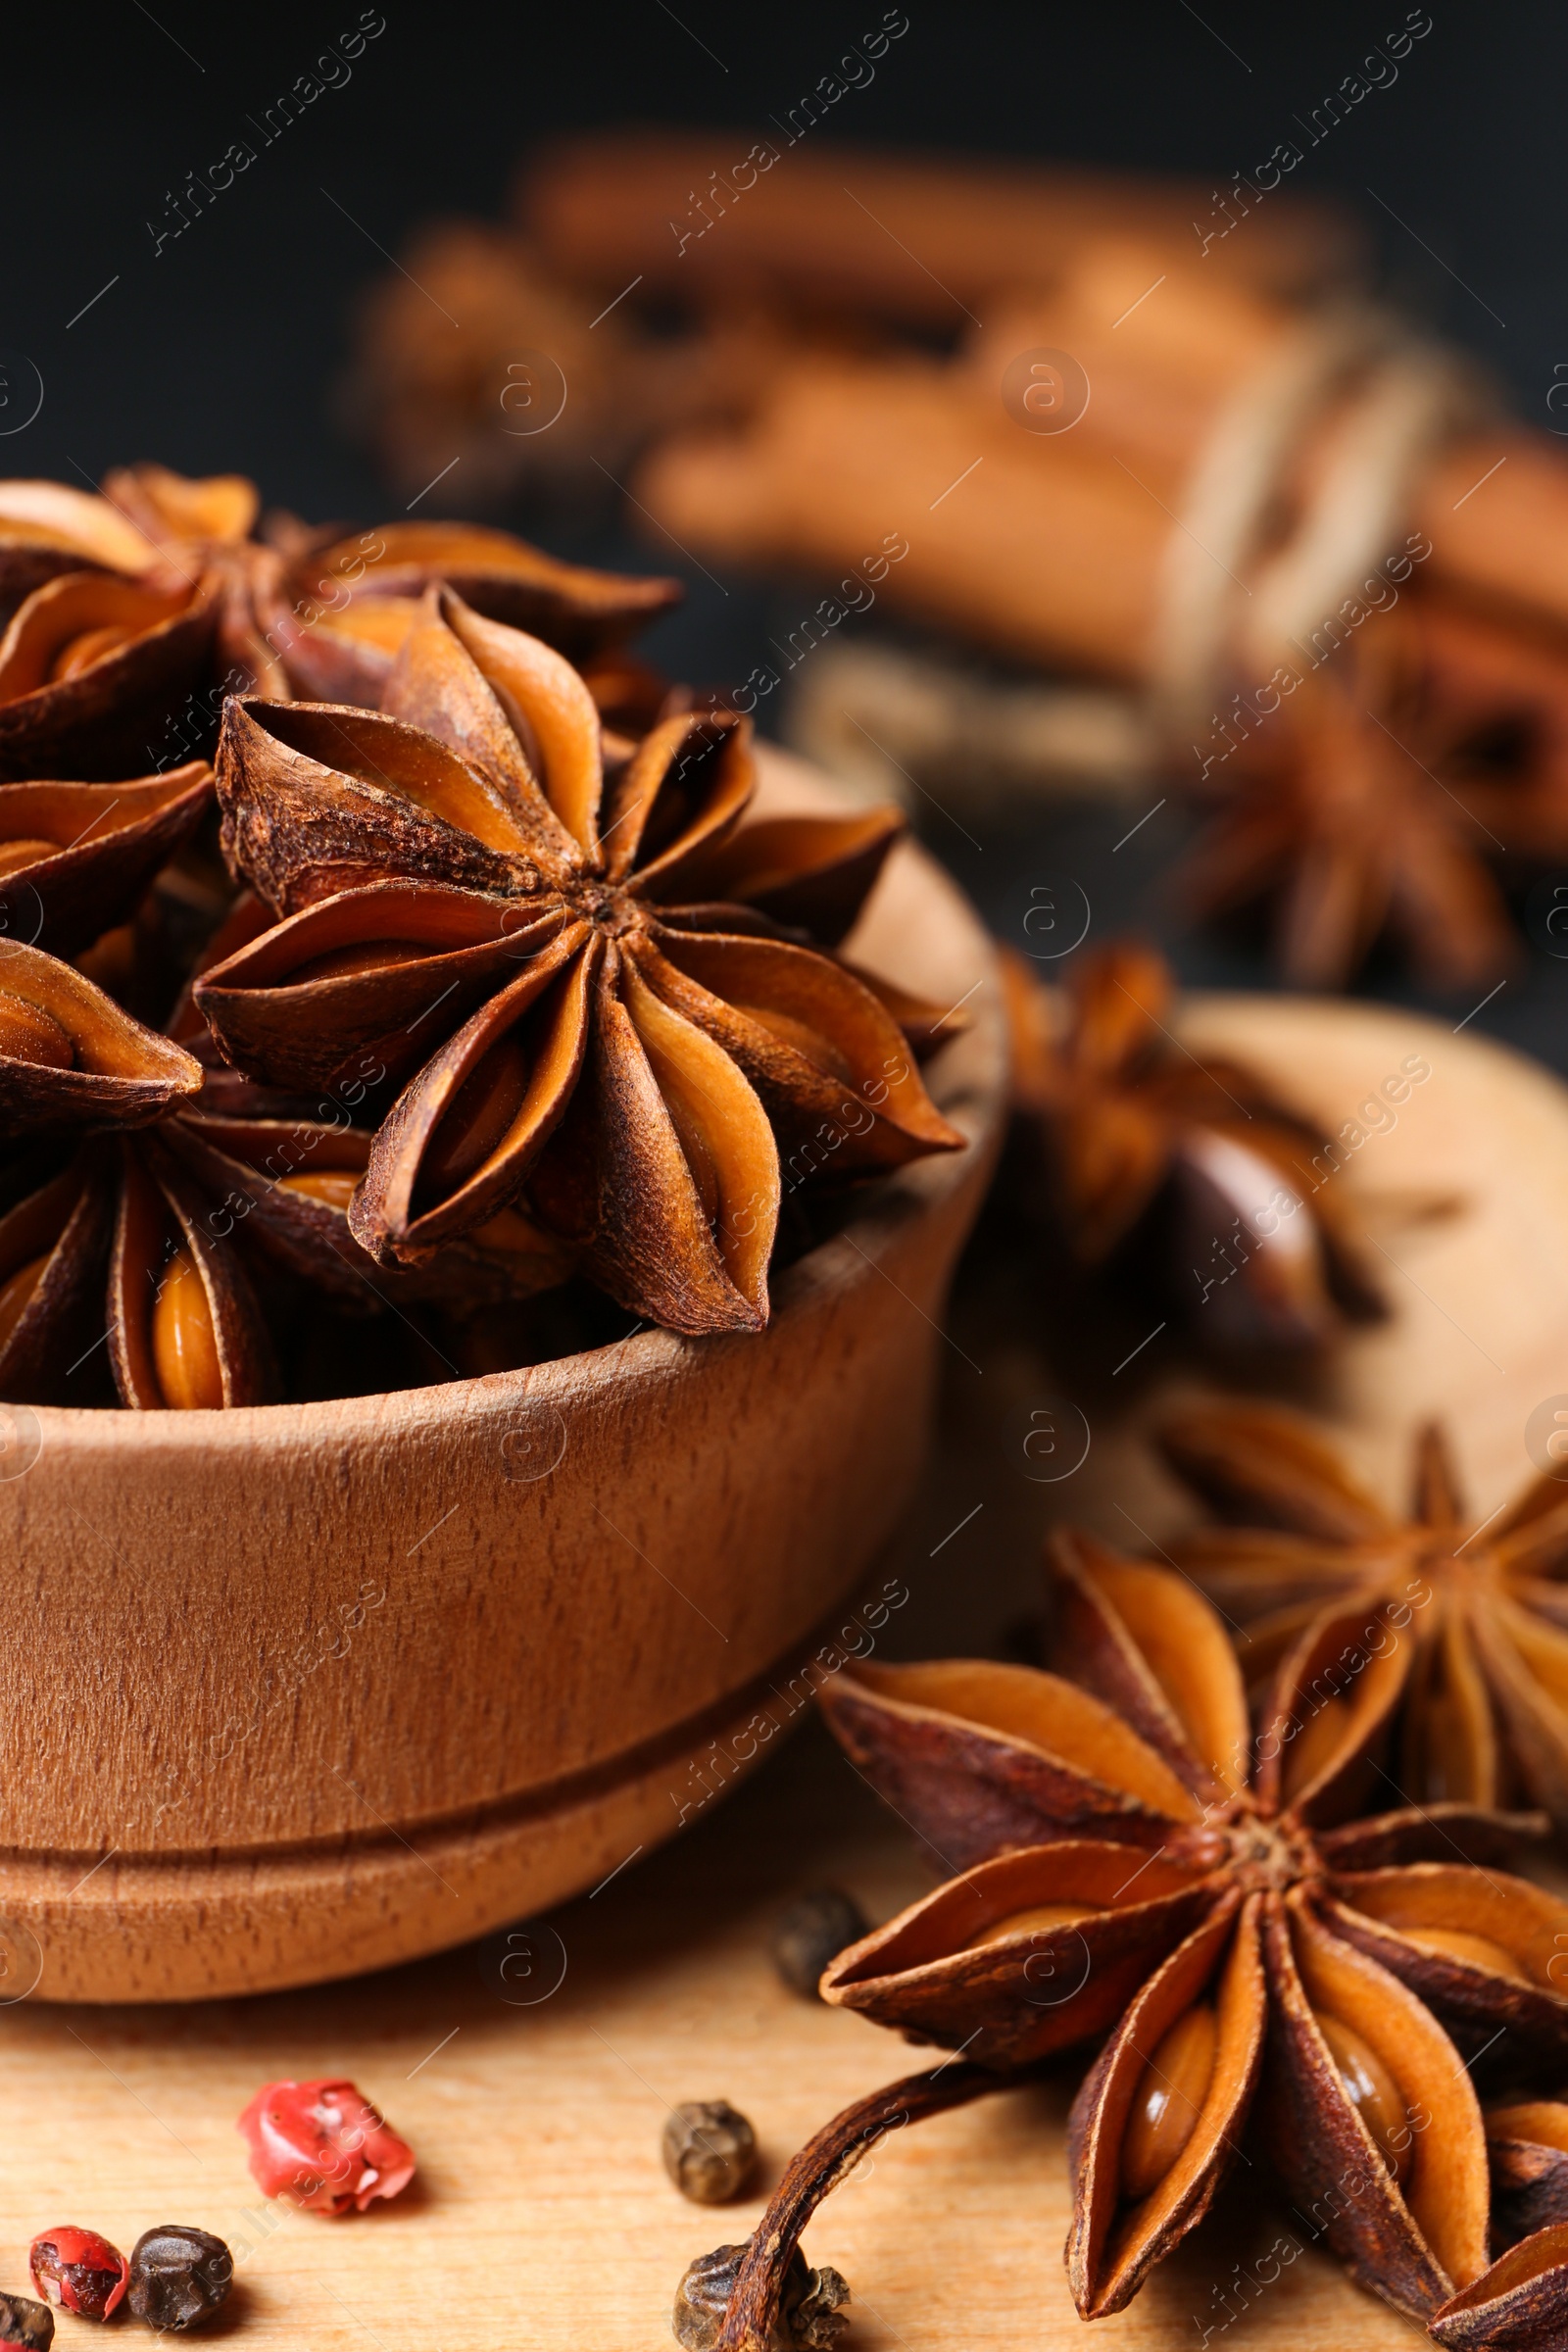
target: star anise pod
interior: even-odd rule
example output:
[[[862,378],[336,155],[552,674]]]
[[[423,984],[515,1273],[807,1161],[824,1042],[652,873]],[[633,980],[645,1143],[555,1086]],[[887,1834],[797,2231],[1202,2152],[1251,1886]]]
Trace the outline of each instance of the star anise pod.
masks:
[[[1441,988],[1480,985],[1515,964],[1519,946],[1488,856],[1517,849],[1559,857],[1568,841],[1568,803],[1561,748],[1568,725],[1568,667],[1476,622],[1401,611],[1373,617],[1322,666],[1308,669],[1257,729],[1226,754],[1222,805],[1182,868],[1177,884],[1186,905],[1200,915],[1269,900],[1283,974],[1297,988],[1333,988],[1347,984],[1382,936],[1395,942],[1426,983]]]
[[[1486,2119],[1493,2188],[1493,2268],[1440,2310],[1431,2323],[1430,2333],[1453,2352],[1482,2352],[1482,2347],[1518,2347],[1520,2352],[1544,2352],[1568,2338],[1568,2105],[1555,2098],[1532,2098],[1488,2109]]]
[[[350,1114],[367,1090],[351,1081],[337,1099],[309,1103],[288,1101],[220,1073],[204,1096],[132,1136],[88,1139],[65,1163],[13,1174],[14,1202],[0,1217],[0,1398],[37,1403],[90,1401],[96,1349],[104,1345],[120,1403],[137,1410],[275,1402],[282,1393],[272,1333],[279,1312],[303,1301],[361,1320],[432,1300],[457,1310],[529,1296],[567,1278],[570,1252],[512,1208],[443,1256],[439,1274],[376,1268],[348,1231],[347,1206],[368,1161],[370,1135]]]
[[[284,920],[198,981],[195,1000],[232,1062],[274,1085],[318,1085],[369,1044],[408,1084],[381,1127],[349,1214],[354,1233],[379,1262],[416,1262],[482,1223],[526,1189],[540,1218],[582,1251],[587,1271],[624,1306],[685,1333],[760,1328],[767,1316],[766,1271],[781,1197],[778,1140],[799,1165],[861,1173],[963,1142],[930,1103],[900,1027],[868,986],[770,917],[781,899],[797,918],[813,890],[841,921],[846,863],[864,886],[872,866],[863,819],[732,835],[754,789],[748,724],[728,711],[684,711],[660,723],[637,746],[607,744],[580,673],[544,642],[476,614],[449,590],[430,590],[382,691],[382,711],[233,701],[226,709],[218,767],[227,854]],[[690,899],[722,845],[730,904]],[[878,858],[892,836],[878,820]]]
[[[74,957],[132,912],[157,874],[189,841],[212,800],[213,773],[206,761],[193,761],[168,771],[112,784],[43,780],[0,784],[0,933],[65,957]]]
[[[1033,1146],[1026,1185],[1044,1190],[1047,1215],[1079,1264],[1091,1269],[1134,1260],[1152,1267],[1166,1309],[1194,1317],[1196,1329],[1221,1347],[1298,1348],[1320,1343],[1349,1319],[1375,1319],[1387,1310],[1365,1263],[1353,1212],[1311,1164],[1330,1140],[1256,1072],[1226,1056],[1194,1054],[1173,1033],[1175,983],[1168,964],[1153,949],[1126,941],[1081,952],[1065,967],[1059,997],[1046,990],[1022,956],[1004,956],[1012,1029],[1014,1104],[1021,1144]]]
[[[121,1402],[133,1408],[270,1402],[281,1393],[269,1325],[303,1300],[359,1319],[430,1301],[457,1312],[529,1297],[567,1278],[571,1253],[510,1207],[444,1256],[438,1273],[374,1267],[349,1233],[346,1209],[369,1158],[370,1133],[357,1121],[385,1080],[385,1068],[367,1054],[330,1099],[296,1099],[264,1089],[222,1065],[185,989],[165,1031],[147,1030],[74,966],[30,949],[0,952],[0,1084],[10,1162],[0,1170],[0,1393],[9,1401],[96,1403],[108,1365]],[[221,923],[205,953],[212,959],[266,929],[268,911],[247,895]],[[127,874],[146,861],[144,831],[167,813],[155,808],[127,821]],[[111,787],[0,787],[0,821],[10,794],[103,792]],[[64,920],[79,915],[79,900],[62,887]],[[210,794],[210,770],[200,768],[199,801]]]
[[[109,774],[145,753],[148,736],[205,674],[235,690],[284,702],[302,694],[373,706],[425,587],[449,578],[476,611],[522,625],[580,659],[613,659],[626,637],[680,600],[678,580],[609,573],[563,562],[504,532],[456,522],[396,522],[345,537],[337,525],[316,530],[287,515],[270,516],[258,536],[259,494],[243,475],[190,479],[157,465],[114,468],[96,496],[48,481],[0,481],[0,618],[12,621],[0,649],[0,774]],[[204,723],[199,712],[185,731],[199,745]]]
[[[1557,2098],[1532,2098],[1489,2107],[1485,2117],[1493,2184],[1493,2251],[1501,2251],[1543,2229],[1568,2224],[1568,2104]],[[1567,1956],[1556,1970],[1559,1980],[1568,1974]]]
[[[1242,1678],[1219,1616],[1184,1578],[1065,1533],[1054,1541],[1060,1649],[1077,1679],[977,1660],[848,1665],[820,1693],[830,1724],[854,1762],[956,1875],[829,1964],[822,1997],[963,2056],[881,2095],[899,2117],[970,2096],[1088,2038],[1109,2034],[1075,2101],[1068,2139],[1075,2199],[1066,2269],[1082,2316],[1117,2311],[1209,2207],[1254,2107],[1294,2204],[1363,2284],[1419,2320],[1481,2278],[1489,2258],[1487,2138],[1472,2074],[1481,2066],[1561,2064],[1568,2051],[1568,2006],[1550,1978],[1568,1904],[1489,1865],[1512,1837],[1542,1826],[1456,1804],[1357,1817],[1390,1652],[1402,1637],[1389,1610],[1358,1614],[1359,1671],[1346,1669],[1351,1712],[1300,1780],[1280,1728],[1316,1719],[1315,1660],[1292,1661],[1276,1680],[1255,1752]],[[719,2344],[760,2352],[778,2276],[817,2199],[854,2160],[839,2118],[793,2167],[752,2240]]]
[[[416,603],[433,583],[446,583],[473,611],[538,637],[579,664],[614,649],[682,600],[683,584],[671,577],[609,572],[566,563],[506,532],[461,521],[380,523],[369,534],[335,538],[318,550],[300,549],[290,567],[290,587],[326,603],[340,594],[346,578],[378,597]],[[373,552],[366,553],[365,537],[373,541]]]
[[[24,1191],[0,1221],[0,1396],[17,1402],[97,1402],[104,1344],[119,1400],[136,1409],[217,1407],[273,1401],[278,1382],[255,1283],[256,1259],[234,1241],[234,1212],[221,1189],[210,1200],[169,1141],[187,1122],[179,1118],[131,1138],[88,1142],[61,1169]],[[199,1117],[190,1122],[195,1147],[233,1177],[229,1201],[260,1190],[265,1213],[280,1231],[279,1257],[300,1233],[315,1243],[330,1212],[322,1202],[258,1184],[256,1169],[269,1148],[293,1150],[309,1167],[322,1139],[285,1122],[265,1138],[255,1127]],[[342,1269],[330,1250],[317,1249],[311,1272],[317,1284],[342,1285]]]
[[[118,784],[37,781],[0,785],[0,1129],[7,1146],[31,1133],[144,1125],[201,1088],[201,1067],[181,1046],[139,1022],[71,960],[135,912],[155,874],[186,845],[212,800],[212,771],[203,761]]]
[[[181,1047],[134,1019],[102,989],[68,962],[21,942],[0,945],[0,1129],[8,1144],[21,1137],[71,1130],[138,1127],[163,1116],[173,1102],[196,1096],[202,1084],[201,1064]]]
[[[1281,1658],[1328,1659],[1345,1624],[1383,1604],[1411,1610],[1410,1631],[1386,1674],[1385,1724],[1396,1748],[1398,1782],[1419,1802],[1445,1797],[1491,1807],[1522,1789],[1568,1831],[1568,1486],[1548,1474],[1536,1479],[1503,1512],[1472,1527],[1442,1430],[1429,1426],[1417,1436],[1411,1514],[1403,1519],[1363,1489],[1313,1426],[1282,1411],[1230,1404],[1193,1407],[1167,1417],[1159,1431],[1161,1449],[1185,1482],[1235,1526],[1200,1531],[1172,1543],[1171,1555],[1247,1634],[1245,1655],[1254,1676],[1271,1672]]]
[[[146,739],[200,677],[208,661],[219,612],[213,581],[155,547],[104,502],[44,482],[0,482],[0,612],[8,620],[0,640],[0,779],[53,774],[103,778],[146,767]]]
[[[679,600],[684,590],[677,580],[604,572],[561,561],[505,532],[458,522],[398,522],[345,537],[336,526],[316,530],[284,514],[269,517],[264,537],[256,537],[258,493],[242,476],[192,482],[160,466],[146,464],[111,472],[104,481],[103,499],[172,565],[202,570],[219,607],[214,665],[229,691],[243,690],[275,701],[303,695],[373,706],[426,586],[448,580],[479,612],[522,626],[579,659],[605,654]]]
[[[285,661],[284,631],[275,625],[286,613],[288,595],[284,558],[255,536],[261,500],[254,484],[242,475],[191,479],[156,464],[112,469],[103,480],[101,498],[154,548],[166,567],[202,577],[217,613],[209,667],[230,692],[238,687],[273,700],[290,700],[294,691]]]

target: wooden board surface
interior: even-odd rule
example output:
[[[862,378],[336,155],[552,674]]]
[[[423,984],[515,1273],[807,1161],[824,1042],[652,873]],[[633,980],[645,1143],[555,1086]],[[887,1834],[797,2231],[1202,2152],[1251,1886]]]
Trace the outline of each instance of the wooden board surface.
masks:
[[[668,2342],[669,2302],[686,2260],[752,2228],[760,2198],[720,2210],[686,2206],[663,2177],[657,2144],[669,2104],[727,2096],[756,2122],[768,2184],[794,2147],[840,2105],[908,2068],[903,2044],[855,2018],[801,2002],[777,1984],[764,1947],[768,1923],[792,1891],[836,1878],[882,1917],[931,1883],[919,1844],[869,1793],[813,1724],[663,1851],[630,1858],[608,1883],[509,1948],[504,1936],[356,1984],[170,2010],[56,2008],[25,1998],[0,2012],[8,2128],[0,2138],[0,2286],[24,2286],[27,2238],[66,2220],[99,2228],[124,2247],[152,2222],[191,2221],[219,2230],[241,2252],[239,2290],[219,2337],[323,2352],[414,2352],[446,2340],[481,2351],[635,2352]],[[1430,1050],[1434,1075],[1411,1113],[1374,1146],[1378,1185],[1459,1188],[1461,1215],[1389,1243],[1400,1263],[1394,1323],[1354,1342],[1317,1397],[1341,1421],[1359,1415],[1356,1449],[1373,1475],[1398,1476],[1407,1422],[1435,1404],[1448,1413],[1481,1516],[1527,1472],[1522,1428],[1533,1404],[1568,1384],[1568,1095],[1537,1071],[1491,1047],[1396,1013],[1246,1003],[1197,1008],[1215,1043],[1286,1053],[1302,1099],[1343,1118],[1404,1052]],[[1019,2347],[1212,2345],[1369,2352],[1421,2340],[1402,2320],[1349,2286],[1246,2162],[1218,2210],[1127,2312],[1084,2337],[1064,2290],[1064,2077],[893,2136],[808,2230],[808,2254],[843,2269],[855,2291],[853,2352],[1019,2352]],[[1061,1383],[1015,1308],[1003,1320],[974,1276],[945,1328],[950,1374],[942,1439],[898,1561],[910,1596],[876,1639],[880,1655],[991,1644],[1004,1620],[1033,1599],[1040,1528],[1065,1508],[1116,1529],[1117,1504],[1170,1521],[1177,1497],[1149,1466],[1139,1423],[1186,1374],[1160,1354],[1126,1409],[1095,1400],[1094,1478],[1042,1489],[1019,1474],[1010,1435],[1018,1405]],[[269,2075],[351,2074],[416,2144],[422,2172],[400,2205],[337,2225],[266,2207],[250,2182],[233,2118]],[[64,2321],[60,2340],[85,2340],[86,2323]]]
[[[814,1726],[693,1834],[555,1917],[531,1941],[540,1987],[565,1978],[534,2006],[508,2006],[495,1974],[505,1943],[473,1946],[363,1983],[170,2012],[16,2007],[0,2021],[9,2124],[0,2160],[0,2283],[24,2283],[24,2246],[34,2230],[70,2219],[100,2228],[123,2248],[151,2222],[185,2219],[220,2230],[242,2252],[229,2340],[328,2352],[427,2352],[433,2341],[487,2351],[639,2352],[667,2342],[672,2293],[688,2259],[751,2230],[762,2200],[717,2209],[686,2205],[663,2176],[658,2144],[667,2106],[692,2098],[727,2096],[755,2121],[769,2183],[793,2149],[840,2105],[909,2069],[898,2038],[783,1990],[765,1954],[766,1931],[781,1898],[825,1874],[851,1886],[875,1915],[892,1910],[930,1884],[912,1838],[888,1820]],[[890,2137],[807,2231],[808,2253],[842,2269],[855,2291],[853,2352],[1015,2352],[1078,2340],[1060,2265],[1068,2213],[1061,2136],[1071,2077],[1056,2085],[1012,2093]],[[341,2223],[265,2208],[250,2182],[233,2118],[269,2074],[350,2072],[416,2146],[422,2173],[398,2205]],[[1166,2346],[1201,2340],[1193,2319],[1223,2320],[1215,2292],[1293,2225],[1248,2184],[1127,2314],[1099,2328],[1107,2345]],[[1319,2352],[1408,2343],[1408,2325],[1346,2285],[1326,2258],[1306,2251],[1260,2300],[1245,2334],[1258,2350],[1299,2346],[1308,2328]],[[86,2341],[89,2323],[63,2321],[60,2338]],[[431,2305],[452,2321],[431,2334]]]

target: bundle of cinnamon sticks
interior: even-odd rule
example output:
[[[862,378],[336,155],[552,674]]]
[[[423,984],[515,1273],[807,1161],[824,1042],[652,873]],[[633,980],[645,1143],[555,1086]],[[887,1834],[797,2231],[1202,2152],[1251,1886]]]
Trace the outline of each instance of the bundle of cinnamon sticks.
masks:
[[[813,141],[792,111],[766,139],[604,133],[555,149],[523,177],[506,232],[451,231],[419,257],[425,275],[484,248],[491,322],[467,337],[460,398],[435,384],[430,337],[404,290],[380,295],[365,342],[382,451],[407,479],[471,450],[470,479],[564,479],[590,466],[627,490],[635,515],[712,569],[801,572],[821,582],[823,612],[874,562],[883,608],[1012,662],[1126,682],[1152,699],[1177,778],[1217,810],[1190,879],[1195,905],[1273,899],[1285,968],[1299,982],[1343,981],[1380,935],[1395,936],[1430,980],[1460,985],[1505,967],[1515,937],[1494,872],[1496,851],[1568,858],[1568,467],[1556,441],[1509,422],[1472,370],[1357,293],[1358,242],[1342,218],[1282,191],[1248,209],[1203,189],[1022,168],[894,161]],[[510,437],[487,413],[506,354],[482,351],[505,283],[507,335],[539,339],[523,372],[552,355],[577,402],[575,425]]]

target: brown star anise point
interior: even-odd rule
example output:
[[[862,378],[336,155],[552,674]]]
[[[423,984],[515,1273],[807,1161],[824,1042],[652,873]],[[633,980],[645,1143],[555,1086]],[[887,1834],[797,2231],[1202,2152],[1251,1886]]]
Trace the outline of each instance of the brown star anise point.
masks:
[[[1173,1557],[1248,1634],[1244,1655],[1254,1680],[1289,1657],[1309,1659],[1323,1672],[1349,1626],[1379,1607],[1396,1613],[1404,1630],[1382,1674],[1384,1730],[1394,1747],[1398,1781],[1420,1802],[1445,1797],[1491,1808],[1521,1792],[1568,1831],[1568,1710],[1559,1694],[1568,1685],[1568,1484],[1544,1474],[1503,1509],[1472,1527],[1446,1440],[1435,1426],[1417,1433],[1410,1515],[1392,1512],[1354,1479],[1319,1431],[1295,1414],[1229,1402],[1196,1405],[1167,1416],[1157,1434],[1176,1473],[1231,1525],[1197,1531],[1172,1544]]]
[[[537,1209],[620,1302],[684,1333],[759,1328],[767,1318],[766,1269],[780,1200],[779,1151],[827,1135],[817,1153],[845,1171],[875,1168],[963,1142],[929,1102],[903,1035],[877,995],[839,962],[799,944],[761,909],[782,889],[803,905],[815,885],[842,918],[844,862],[869,881],[886,849],[887,824],[846,820],[838,861],[828,819],[733,856],[752,907],[684,900],[687,871],[729,841],[754,788],[748,723],[727,711],[679,710],[631,747],[608,744],[582,676],[554,649],[432,588],[402,642],[375,714],[321,706],[229,705],[217,763],[229,856],[286,919],[200,979],[195,1000],[233,1061],[273,1084],[317,1083],[370,1045],[407,1085],[379,1131],[350,1216],[356,1236],[380,1262],[417,1263],[527,1191]]]
[[[1536,1826],[1455,1803],[1360,1819],[1359,1800],[1386,1708],[1385,1650],[1399,1638],[1389,1611],[1361,1609],[1363,1655],[1348,1708],[1324,1723],[1316,1653],[1293,1653],[1271,1687],[1255,1749],[1242,1679],[1220,1619],[1184,1577],[1065,1533],[1054,1541],[1062,1649],[1077,1679],[975,1660],[847,1667],[821,1693],[830,1723],[857,1765],[956,1871],[948,1883],[832,1961],[821,1982],[824,1999],[963,2053],[926,2081],[995,2072],[1002,2082],[1095,2034],[1109,2034],[1075,2102],[1069,2141],[1075,2199],[1067,2273],[1085,2318],[1116,2311],[1209,2207],[1254,2105],[1293,2201],[1362,2283],[1421,2321],[1481,2280],[1489,2259],[1487,2139],[1473,2077],[1499,2034],[1514,2060],[1568,2059],[1568,2005],[1550,1977],[1568,1904],[1474,1863]],[[834,2126],[794,2166],[754,2238],[721,2344],[752,2344],[765,2289],[821,2193],[848,2168]]]

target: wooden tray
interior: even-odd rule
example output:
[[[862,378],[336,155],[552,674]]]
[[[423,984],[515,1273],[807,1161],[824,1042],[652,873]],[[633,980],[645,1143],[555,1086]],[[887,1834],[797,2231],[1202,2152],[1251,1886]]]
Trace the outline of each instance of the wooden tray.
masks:
[[[354,1984],[174,2008],[61,2008],[28,1998],[0,2013],[9,2125],[0,2147],[0,2285],[24,2285],[24,2243],[38,2229],[73,2219],[126,2244],[153,2221],[189,2220],[220,2230],[242,2255],[231,2328],[259,2345],[410,2352],[445,2337],[477,2351],[636,2352],[667,2342],[670,2299],[688,2259],[754,2227],[760,2199],[718,2210],[684,2205],[662,2174],[657,2141],[668,2104],[725,2095],[755,2119],[770,2182],[793,2148],[841,2104],[908,2068],[904,2045],[854,2018],[796,2000],[776,1984],[764,1948],[778,1903],[805,1886],[837,1878],[881,1917],[930,1884],[920,1849],[811,1725],[726,1801],[704,1805],[674,1846],[625,1857],[609,1881],[509,1946],[505,1935]],[[1400,1476],[1406,1422],[1432,1406],[1446,1411],[1482,1515],[1527,1472],[1521,1431],[1532,1405],[1568,1380],[1568,1097],[1555,1081],[1497,1048],[1412,1017],[1349,1006],[1236,999],[1195,1007],[1188,1037],[1279,1055],[1305,1101],[1343,1117],[1408,1052],[1426,1053],[1434,1077],[1379,1146],[1378,1185],[1465,1192],[1463,1214],[1391,1244],[1401,1266],[1394,1324],[1351,1343],[1324,1396],[1340,1416],[1364,1416],[1357,1444],[1369,1469]],[[808,2252],[844,2270],[856,2293],[852,2352],[1018,2352],[1023,2347],[1247,2345],[1254,2352],[1370,2352],[1422,2340],[1310,2246],[1273,2275],[1275,2242],[1303,2232],[1247,2165],[1212,2218],[1123,2315],[1085,2336],[1064,2290],[1066,2074],[1059,2085],[1010,2094],[893,2137],[808,2230]],[[984,1312],[971,1286],[945,1326],[948,1384],[941,1447],[890,1572],[909,1589],[877,1640],[880,1655],[980,1644],[1034,1592],[1039,1531],[1052,1510],[1087,1511],[1127,1541],[1116,1507],[1175,1515],[1174,1492],[1147,1466],[1135,1425],[1169,1382],[1160,1363],[1125,1424],[1096,1408],[1092,1481],[1039,1488],[1020,1475],[1006,1435],[1015,1406],[1060,1375]],[[422,2158],[419,2181],[396,2207],[337,2225],[265,2206],[251,2185],[232,2119],[269,2075],[350,2073],[409,2134]]]

